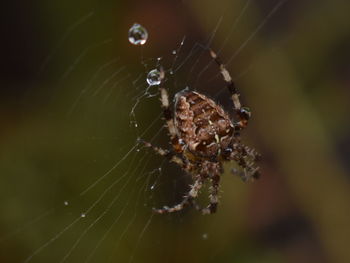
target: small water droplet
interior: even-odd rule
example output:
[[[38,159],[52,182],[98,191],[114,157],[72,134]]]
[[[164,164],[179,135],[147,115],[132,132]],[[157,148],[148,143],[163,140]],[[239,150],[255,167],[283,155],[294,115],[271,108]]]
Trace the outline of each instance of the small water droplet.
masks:
[[[208,238],[208,234],[206,233],[205,232],[202,236],[203,241],[204,240],[207,240]]]
[[[175,50],[173,50],[172,53],[174,55],[178,52]]]
[[[163,58],[160,57],[158,57],[157,60],[159,61]]]
[[[154,190],[155,186],[156,185],[153,185],[149,188],[152,190]]]
[[[83,212],[81,215],[82,218],[85,218],[86,216],[85,212],[84,214]]]
[[[129,42],[134,45],[144,45],[146,42],[148,38],[148,33],[146,29],[142,26],[139,24],[135,23],[129,30],[128,35]]]
[[[140,150],[141,149],[136,149],[136,152],[139,152]]]
[[[158,69],[154,69],[150,71],[147,76],[147,82],[150,86],[159,85],[161,83],[160,74],[159,70]]]
[[[174,74],[173,70],[170,70],[169,72],[172,76]]]
[[[135,122],[134,127],[137,128],[138,126],[137,122],[136,124]]]
[[[64,201],[64,205],[67,206],[69,205],[69,202],[68,201]]]

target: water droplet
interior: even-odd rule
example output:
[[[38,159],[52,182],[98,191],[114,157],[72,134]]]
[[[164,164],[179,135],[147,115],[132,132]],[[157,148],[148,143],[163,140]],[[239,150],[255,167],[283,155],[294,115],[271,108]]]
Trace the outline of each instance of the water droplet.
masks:
[[[169,74],[170,73],[172,76],[174,74],[173,70],[170,70]]]
[[[207,240],[208,238],[208,234],[206,233],[205,232],[202,236],[203,241],[204,240]]]
[[[144,45],[146,42],[148,38],[148,33],[146,29],[142,26],[139,24],[135,23],[129,30],[128,35],[129,42],[134,45]]]
[[[154,190],[155,186],[156,185],[153,185],[149,188],[152,190]]]
[[[140,150],[141,149],[136,149],[136,152],[139,152]]]
[[[69,202],[68,201],[64,201],[64,205],[67,206],[69,205]]]
[[[174,55],[178,52],[175,50],[173,50],[172,53]]]
[[[147,82],[150,86],[159,85],[161,83],[160,74],[159,70],[158,69],[154,69],[150,71],[147,76]]]
[[[137,128],[138,126],[137,122],[136,124],[135,122],[134,127]]]
[[[85,212],[84,214],[83,212],[81,215],[82,218],[85,218],[86,216]]]

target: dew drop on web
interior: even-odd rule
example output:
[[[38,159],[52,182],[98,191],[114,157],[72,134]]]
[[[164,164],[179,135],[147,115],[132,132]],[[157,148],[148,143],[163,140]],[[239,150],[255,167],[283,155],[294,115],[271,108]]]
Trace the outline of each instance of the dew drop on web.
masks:
[[[137,23],[135,23],[129,30],[128,35],[128,39],[131,44],[136,45],[144,45],[146,42],[148,38],[148,33],[146,29],[144,27]]]
[[[147,81],[147,82],[150,86],[159,85],[161,82],[160,73],[158,69],[154,69],[152,70],[148,73],[146,81]]]

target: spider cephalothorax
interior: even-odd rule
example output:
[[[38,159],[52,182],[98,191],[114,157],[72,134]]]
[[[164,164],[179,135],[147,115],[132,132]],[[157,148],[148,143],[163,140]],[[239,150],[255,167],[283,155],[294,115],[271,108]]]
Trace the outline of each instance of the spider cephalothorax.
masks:
[[[229,73],[213,51],[209,51],[212,57],[220,68],[220,71],[226,83],[232,99],[237,119],[234,123],[223,108],[204,95],[194,91],[184,90],[175,95],[174,114],[170,109],[168,94],[163,85],[165,74],[162,68],[160,70],[160,88],[161,101],[171,140],[173,146],[173,150],[165,150],[154,146],[147,142],[143,142],[145,146],[153,148],[157,153],[168,158],[171,161],[181,166],[183,170],[192,176],[194,183],[189,191],[180,203],[172,207],[165,206],[160,209],[154,209],[154,211],[161,214],[173,212],[181,210],[187,205],[191,205],[205,214],[213,213],[216,211],[218,202],[218,192],[220,177],[223,172],[222,162],[234,160],[243,170],[242,180],[255,179],[259,177],[259,168],[254,164],[260,156],[256,151],[242,144],[240,138],[240,131],[245,128],[250,117],[250,112],[248,108],[242,107],[239,99],[239,95],[231,78]],[[210,191],[210,203],[206,208],[202,208],[194,201],[205,180],[210,180],[211,184]]]

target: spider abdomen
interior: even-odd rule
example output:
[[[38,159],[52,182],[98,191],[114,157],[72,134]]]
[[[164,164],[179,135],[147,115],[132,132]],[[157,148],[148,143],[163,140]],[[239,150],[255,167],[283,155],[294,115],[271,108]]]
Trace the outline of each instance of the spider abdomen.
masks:
[[[233,132],[233,125],[227,113],[217,104],[215,102],[204,95],[193,91],[182,91],[175,95],[175,112],[174,120],[178,135],[185,143],[187,145],[187,149],[197,156],[214,157],[220,153],[220,150],[227,148],[231,140]]]

